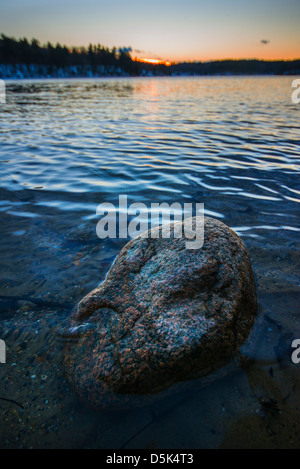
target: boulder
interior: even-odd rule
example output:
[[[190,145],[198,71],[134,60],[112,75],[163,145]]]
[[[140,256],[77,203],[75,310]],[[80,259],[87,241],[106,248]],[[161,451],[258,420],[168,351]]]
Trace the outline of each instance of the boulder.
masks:
[[[162,396],[166,389],[169,393],[179,383],[207,375],[231,361],[247,337],[253,325],[257,311],[257,302],[254,277],[249,256],[244,244],[237,234],[220,221],[205,216],[204,223],[204,243],[200,249],[187,249],[185,240],[174,237],[175,223],[170,224],[171,238],[165,239],[161,236],[162,227],[156,228],[130,241],[120,252],[110,269],[104,282],[81,300],[71,316],[64,353],[64,368],[68,382],[79,397],[95,408],[124,408],[145,403],[157,396]],[[193,217],[193,228],[197,220]]]

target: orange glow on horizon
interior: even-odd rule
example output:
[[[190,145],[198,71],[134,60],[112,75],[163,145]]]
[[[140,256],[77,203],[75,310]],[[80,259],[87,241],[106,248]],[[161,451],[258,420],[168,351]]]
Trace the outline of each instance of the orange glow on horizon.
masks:
[[[170,66],[171,64],[171,62],[170,61],[166,61],[157,59],[139,58],[136,57],[132,60],[144,63],[147,63],[157,65],[163,65]]]
[[[242,54],[230,54],[232,55],[224,54],[216,54],[211,56],[209,55],[201,55],[201,58],[191,55],[176,57],[176,59],[172,60],[172,64],[187,62],[209,62],[229,60],[251,60],[274,61],[291,61],[300,59],[300,52],[296,53],[292,53],[286,54],[282,53],[258,54],[250,54],[246,55]]]
[[[252,60],[275,61],[281,61],[300,60],[300,53],[295,51],[290,52],[289,54],[284,53],[284,51],[276,51],[276,53],[272,53],[267,54],[263,51],[260,51],[260,53],[252,54],[224,54],[220,54],[206,55],[202,54],[201,56],[189,55],[184,56],[184,55],[175,57],[171,60],[157,59],[146,58],[132,57],[133,62],[134,61],[156,65],[162,64],[168,66],[180,63],[187,62],[208,62],[228,60]]]

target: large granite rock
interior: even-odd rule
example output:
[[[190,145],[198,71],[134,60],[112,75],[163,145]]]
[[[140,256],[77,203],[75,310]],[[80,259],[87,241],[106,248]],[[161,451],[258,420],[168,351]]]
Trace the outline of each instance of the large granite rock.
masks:
[[[203,247],[199,249],[186,249],[185,239],[174,238],[174,224],[171,224],[171,239],[137,237],[128,243],[121,251],[108,273],[105,281],[81,301],[71,317],[68,340],[65,346],[64,367],[68,381],[80,398],[97,408],[119,408],[144,402],[155,393],[160,393],[176,383],[206,375],[230,361],[251,330],[257,311],[257,304],[254,278],[248,253],[243,242],[232,230],[218,220],[205,217],[205,234]],[[161,227],[156,229],[161,235]]]

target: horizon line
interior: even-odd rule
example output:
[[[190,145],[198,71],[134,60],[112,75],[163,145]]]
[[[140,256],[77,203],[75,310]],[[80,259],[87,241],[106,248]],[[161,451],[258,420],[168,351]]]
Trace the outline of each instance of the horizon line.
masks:
[[[135,54],[137,49],[134,49],[130,46],[126,47],[114,46],[112,47],[106,46],[100,42],[94,43],[90,43],[87,45],[79,45],[79,46],[64,44],[59,42],[53,43],[49,41],[43,43],[37,38],[33,36],[29,39],[25,36],[21,37],[10,36],[2,32],[1,31],[0,36],[19,42],[25,39],[30,44],[34,41],[38,42],[39,47],[43,48],[47,48],[49,44],[55,47],[59,46],[63,48],[67,48],[71,53],[73,48],[79,51],[84,49],[88,50],[89,46],[101,46],[111,51],[114,49],[118,52],[125,49],[129,53],[131,60],[136,61],[155,64],[164,64],[168,66],[184,63],[203,63],[227,61],[248,61],[277,62],[291,62],[300,60],[300,56],[291,58],[269,58],[247,57],[241,56],[237,58],[230,56],[226,56],[222,58],[214,58],[204,59],[198,58],[190,59],[192,58],[182,59],[163,59],[159,56],[153,57],[154,54],[148,54],[153,56],[151,57],[145,57],[141,58],[133,55]]]

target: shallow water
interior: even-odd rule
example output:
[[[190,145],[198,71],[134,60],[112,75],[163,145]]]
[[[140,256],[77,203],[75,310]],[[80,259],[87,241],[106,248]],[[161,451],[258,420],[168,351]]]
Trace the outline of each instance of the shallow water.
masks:
[[[0,107],[0,209],[1,215],[0,320],[0,338],[5,338],[7,346],[7,364],[0,364],[1,398],[16,402],[0,400],[1,416],[0,447],[92,447],[115,448],[125,447],[176,448],[260,446],[264,447],[299,446],[299,439],[292,429],[299,416],[299,366],[290,361],[292,338],[300,338],[299,287],[300,118],[300,106],[291,102],[292,77],[197,77],[185,78],[7,81],[7,104]],[[128,195],[128,203],[179,202],[205,203],[205,214],[220,219],[240,235],[249,249],[256,277],[260,311],[255,333],[259,340],[254,352],[245,351],[245,356],[251,363],[169,403],[120,414],[95,413],[79,402],[66,385],[61,368],[62,346],[57,330],[64,325],[74,304],[103,280],[111,264],[127,239],[101,240],[96,236],[96,206],[104,201],[118,204],[118,196]]]

